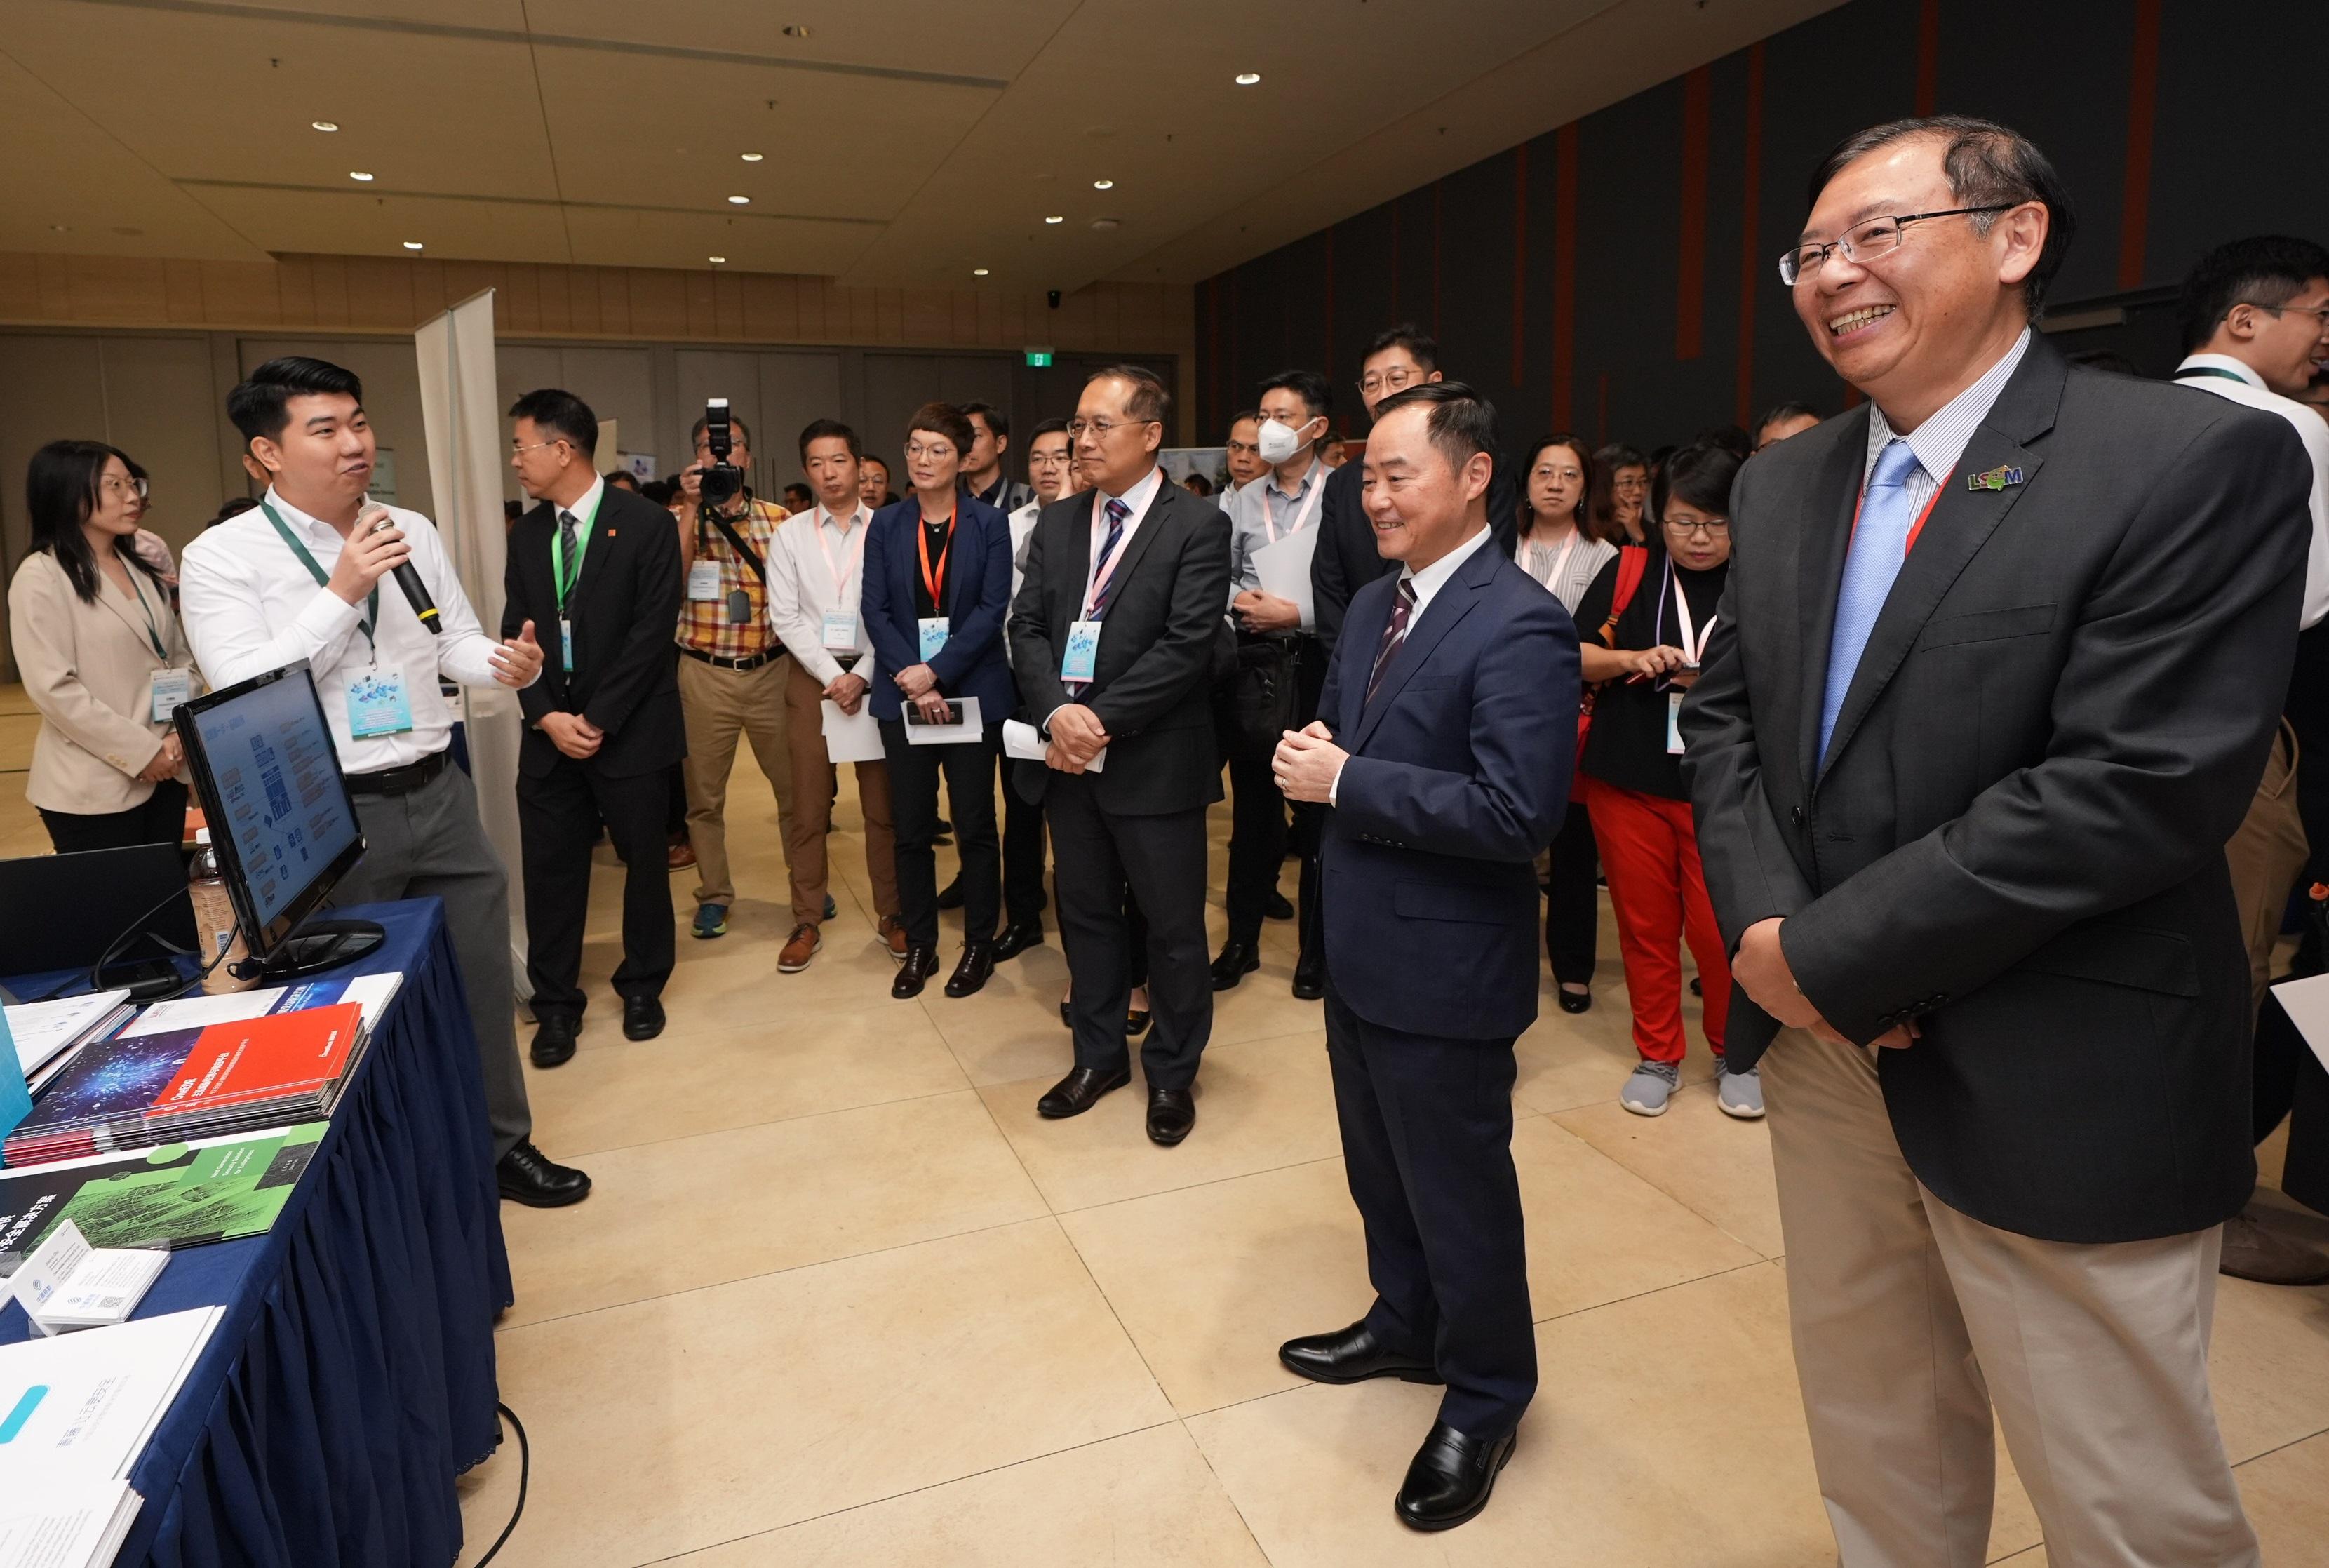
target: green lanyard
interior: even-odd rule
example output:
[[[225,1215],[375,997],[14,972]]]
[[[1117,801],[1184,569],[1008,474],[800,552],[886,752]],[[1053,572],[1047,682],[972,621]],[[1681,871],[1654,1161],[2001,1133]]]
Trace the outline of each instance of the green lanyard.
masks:
[[[328,587],[329,576],[305,544],[286,524],[269,501],[261,499],[260,505],[270,523],[287,545],[310,573],[319,586]],[[379,592],[376,581],[368,598],[366,614],[357,624],[366,638],[372,663],[377,665],[377,650],[372,629],[377,621]]]
[[[2180,381],[2203,376],[2218,377],[2246,385],[2250,385],[2247,379],[2232,372],[2213,366],[2196,366],[2178,373],[2174,379]]]
[[[554,527],[552,537],[554,584],[560,618],[565,619],[567,606],[578,583],[583,559],[587,554],[589,536],[595,526],[596,515],[603,505],[604,490],[602,483],[599,505],[594,505],[588,518],[578,519],[581,525],[578,532],[578,552],[574,560],[568,562],[563,553],[563,528]],[[565,508],[554,508],[562,513]]]
[[[156,657],[165,665],[168,664],[168,654],[158,632],[158,624],[137,580],[143,574],[133,566],[127,573],[131,583],[133,593],[138,601],[147,624],[149,642],[154,649]]]

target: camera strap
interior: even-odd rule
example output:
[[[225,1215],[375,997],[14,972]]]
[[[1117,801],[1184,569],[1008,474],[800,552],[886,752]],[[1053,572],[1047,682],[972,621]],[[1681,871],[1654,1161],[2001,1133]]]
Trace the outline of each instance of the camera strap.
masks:
[[[761,558],[747,540],[737,532],[726,515],[712,511],[710,519],[751,569],[765,589],[768,582],[768,574]],[[699,524],[703,514],[700,509]],[[748,498],[748,508],[751,504]]]

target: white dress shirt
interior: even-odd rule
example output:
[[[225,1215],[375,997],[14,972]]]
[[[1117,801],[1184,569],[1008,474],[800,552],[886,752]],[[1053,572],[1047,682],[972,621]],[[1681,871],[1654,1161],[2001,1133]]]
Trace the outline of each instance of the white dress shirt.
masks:
[[[1253,556],[1260,550],[1316,523],[1328,468],[1314,457],[1302,479],[1290,493],[1278,486],[1274,468],[1231,492],[1223,506],[1231,520],[1232,545],[1231,603],[1240,592],[1261,590],[1261,581]]]
[[[1098,553],[1110,526],[1106,513],[1107,500],[1122,500],[1129,508],[1117,560],[1120,562],[1129,554],[1136,533],[1165,481],[1162,468],[1152,468],[1146,476],[1117,496],[1097,490],[1093,491],[1090,555],[1081,608],[1088,610],[1098,585],[1094,577],[1102,563]]]
[[[2312,408],[2271,392],[2251,368],[2232,356],[2201,353],[2183,359],[2175,374],[2176,383],[2211,392],[2228,400],[2281,416],[2296,429],[2313,467],[2309,503],[2312,524],[2300,628],[2310,628],[2329,614],[2329,425]]]
[[[828,686],[844,672],[823,640],[823,617],[829,612],[845,612],[857,617],[858,647],[863,656],[852,671],[871,682],[874,671],[872,646],[861,613],[863,551],[872,512],[860,502],[853,514],[837,517],[820,504],[779,524],[772,537],[768,590],[769,624],[804,672]]]
[[[1465,561],[1493,539],[1493,529],[1485,526],[1420,571],[1403,567],[1400,580],[1411,584],[1416,601],[1410,616],[1405,638],[1410,638],[1433,600]],[[1339,780],[1343,769],[1347,767],[1347,755],[1330,785],[1328,805],[1338,805]],[[1367,655],[1370,675],[1375,653]]]
[[[390,515],[410,548],[410,560],[439,609],[440,635],[425,630],[391,576],[379,580],[379,615],[370,645],[358,625],[367,612],[319,584],[276,532],[261,508],[250,509],[209,529],[187,545],[181,562],[181,612],[190,647],[210,686],[220,689],[300,659],[308,661],[344,772],[359,775],[409,765],[446,749],[457,713],[438,690],[438,675],[470,686],[495,684],[491,656],[500,644],[484,634],[431,523],[418,513],[391,506]],[[403,673],[413,728],[398,733],[355,739],[350,734],[347,679],[374,665]],[[341,533],[288,503],[271,488],[267,499],[328,575],[344,545]],[[558,629],[536,628],[537,640],[554,648]]]
[[[2012,346],[1993,366],[1904,438],[1919,464],[1903,486],[1911,515],[1919,515],[1943,482],[1954,472],[1967,445],[1986,417],[2029,347],[2032,331],[2026,326]],[[1880,409],[1872,404],[1863,473],[1863,487],[1884,448],[1899,435]]]

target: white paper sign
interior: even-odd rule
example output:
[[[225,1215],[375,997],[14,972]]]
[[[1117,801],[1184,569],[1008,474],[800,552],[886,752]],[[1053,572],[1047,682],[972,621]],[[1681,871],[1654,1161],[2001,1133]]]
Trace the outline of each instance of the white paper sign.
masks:
[[[984,740],[985,732],[978,698],[974,697],[959,698],[963,715],[961,723],[941,725],[907,722],[904,726],[905,737],[910,744],[921,745],[970,743]],[[910,700],[902,707],[910,716],[911,705]]]
[[[834,701],[822,701],[822,732],[825,741],[829,761],[836,764],[882,760],[885,754],[877,720],[873,716],[870,702],[862,700],[855,714],[845,713]]]
[[[1047,760],[1047,744],[1037,729],[1032,724],[1015,720],[1007,720],[1004,724],[1003,732],[1004,755],[1014,759],[1040,762]],[[1087,772],[1103,771],[1107,749],[1103,747],[1086,768]]]
[[[2277,999],[2293,1024],[2324,1067],[2329,1067],[2329,973],[2285,982],[2269,987],[2272,995]]]
[[[1262,591],[1294,601],[1299,608],[1301,628],[1314,630],[1315,623],[1310,570],[1320,529],[1308,526],[1255,550],[1251,556]]]

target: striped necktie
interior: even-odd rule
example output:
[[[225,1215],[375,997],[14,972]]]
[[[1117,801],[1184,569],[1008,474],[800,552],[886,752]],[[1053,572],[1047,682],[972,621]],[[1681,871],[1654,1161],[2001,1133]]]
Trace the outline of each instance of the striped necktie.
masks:
[[[1094,570],[1107,570],[1108,575],[1096,586],[1089,619],[1103,619],[1117,586],[1117,573],[1115,568],[1121,563],[1111,561],[1122,539],[1131,508],[1121,499],[1108,499],[1105,505],[1105,513],[1110,522]]]
[[[556,584],[560,609],[562,613],[578,581],[580,563],[576,518],[570,511],[561,508],[559,512],[559,537],[562,566]]]
[[[1378,647],[1365,695],[1365,704],[1371,705],[1390,666],[1404,641],[1417,600],[1411,578],[1402,577],[1397,587],[1397,601]]]

